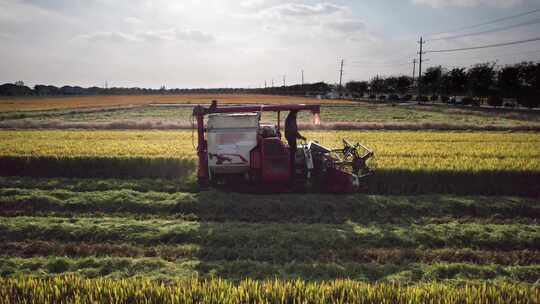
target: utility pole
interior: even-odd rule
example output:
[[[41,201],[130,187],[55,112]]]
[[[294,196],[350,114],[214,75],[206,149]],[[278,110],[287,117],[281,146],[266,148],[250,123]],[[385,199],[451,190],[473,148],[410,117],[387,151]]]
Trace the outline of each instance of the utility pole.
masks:
[[[417,59],[413,59],[413,67],[412,80],[412,84],[414,87],[415,76],[416,60]]]
[[[301,83],[303,87],[304,84],[304,71],[302,68],[301,73]]]
[[[283,75],[283,85],[285,88],[286,84],[286,75]]]
[[[266,90],[267,86],[267,81],[265,81],[264,83],[264,87]]]
[[[274,78],[272,78],[271,86],[273,89],[274,85]]]
[[[342,86],[342,81],[343,71],[344,61],[342,58],[341,62],[340,71],[339,89],[341,90]]]
[[[419,66],[418,83],[418,95],[417,100],[420,104],[421,101],[422,91],[422,83],[421,79],[422,75],[422,66],[423,44],[426,42],[424,42],[422,37],[420,37],[419,46],[420,44],[419,59]]]

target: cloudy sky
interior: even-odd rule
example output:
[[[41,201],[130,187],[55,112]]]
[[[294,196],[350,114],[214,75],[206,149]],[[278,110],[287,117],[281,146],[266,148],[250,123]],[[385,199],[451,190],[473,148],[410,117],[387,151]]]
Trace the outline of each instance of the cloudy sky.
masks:
[[[338,79],[339,60],[345,59],[344,80],[366,80],[376,75],[411,74],[419,36],[423,35],[430,39],[441,37],[432,34],[517,14],[540,8],[540,0],[338,0],[312,1],[246,0],[0,0],[0,83],[22,80],[28,85],[40,84],[95,86],[103,86],[107,80],[109,86],[174,87],[256,87],[269,83],[282,84],[286,74],[286,84],[299,83],[303,68],[306,82],[325,81],[335,83]],[[430,41],[424,45],[426,50],[466,47],[540,37],[540,12],[455,34],[515,26],[510,30],[449,40]],[[462,66],[488,60],[498,60],[500,64],[529,59],[540,60],[540,41],[527,44],[457,53],[426,54],[427,65]],[[531,23],[526,26],[517,26],[522,23]]]

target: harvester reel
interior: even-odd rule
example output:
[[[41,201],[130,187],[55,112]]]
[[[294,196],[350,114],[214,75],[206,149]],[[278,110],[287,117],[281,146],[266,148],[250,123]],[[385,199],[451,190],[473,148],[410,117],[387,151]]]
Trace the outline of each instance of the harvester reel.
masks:
[[[365,147],[359,143],[353,145],[345,139],[343,139],[344,148],[343,149],[343,154],[345,159],[353,158],[350,162],[352,169],[352,173],[361,177],[367,176],[372,174],[372,170],[367,166],[367,160],[373,156],[373,152]],[[363,148],[366,152],[361,156],[359,152],[359,148]]]
[[[350,144],[346,139],[341,140],[343,141],[344,146],[343,153],[345,158],[351,157],[356,158],[358,158],[358,149],[360,145],[358,143],[355,145]]]

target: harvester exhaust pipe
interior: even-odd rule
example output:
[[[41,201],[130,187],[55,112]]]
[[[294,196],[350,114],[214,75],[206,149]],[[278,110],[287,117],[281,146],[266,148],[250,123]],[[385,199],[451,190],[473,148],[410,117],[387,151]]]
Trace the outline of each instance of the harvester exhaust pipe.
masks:
[[[318,126],[319,125],[321,124],[320,112],[312,112],[313,115],[312,120],[313,124]]]

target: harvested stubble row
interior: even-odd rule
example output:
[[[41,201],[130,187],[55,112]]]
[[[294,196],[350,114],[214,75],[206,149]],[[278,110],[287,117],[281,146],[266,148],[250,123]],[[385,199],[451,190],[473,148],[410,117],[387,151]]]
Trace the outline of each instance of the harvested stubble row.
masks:
[[[502,281],[534,284],[540,274],[540,266],[533,265],[524,266],[479,265],[464,263],[444,263],[424,264],[418,263],[400,264],[354,263],[348,262],[336,263],[292,261],[285,264],[255,261],[230,260],[178,259],[170,262],[159,258],[121,258],[99,257],[71,258],[64,257],[10,258],[0,258],[0,271],[3,277],[19,277],[24,276],[45,277],[74,274],[89,278],[101,277],[110,278],[119,278],[142,277],[160,280],[188,279],[193,277],[206,278],[217,277],[233,281],[239,281],[246,278],[262,280],[271,278],[286,279],[298,279],[315,281],[347,278],[365,282],[397,282],[405,284],[414,284],[438,281],[467,283],[482,281]]]
[[[461,194],[501,194],[540,195],[540,187],[536,181],[540,178],[540,135],[531,133],[400,132],[306,132],[307,136],[329,146],[340,147],[341,138],[362,142],[374,150],[376,157],[370,164],[377,169],[377,174],[369,180],[368,188],[374,193],[408,193],[447,192]],[[0,132],[0,172],[5,175],[88,177],[158,177],[192,179],[196,164],[191,132],[146,131],[136,132],[26,131],[12,132]]]
[[[173,193],[153,192],[141,192],[130,190],[113,190],[78,192],[66,190],[44,190],[17,188],[2,188],[0,192],[0,215],[5,216],[34,215],[45,215],[53,213],[57,215],[96,214],[139,216],[179,217],[204,221],[224,221],[306,223],[343,223],[349,221],[368,224],[373,223],[424,223],[457,220],[461,222],[518,223],[536,223],[540,216],[540,206],[536,199],[519,197],[500,197],[437,195],[405,196],[359,195],[343,195],[338,197],[327,194],[296,194],[262,195],[231,193],[224,193],[220,191],[205,191],[197,193],[177,192]]]
[[[496,304],[527,303],[537,303],[540,296],[540,290],[536,287],[525,285],[504,283],[472,284],[457,286],[435,283],[409,287],[396,284],[368,284],[345,280],[310,283],[302,281],[258,281],[246,280],[236,284],[221,280],[189,280],[166,283],[152,281],[144,279],[115,280],[107,279],[84,279],[72,276],[47,279],[24,278],[0,280],[0,300],[4,303],[55,303],[59,302],[80,303],[198,303],[351,303],[488,303]]]
[[[298,118],[301,128],[312,130],[452,130],[477,131],[540,131],[540,115],[534,111],[519,111],[504,109],[457,109],[445,107],[391,106],[387,104],[380,104],[376,105],[359,102],[351,105],[323,105],[321,111],[322,124],[317,126],[312,124],[312,114],[308,112],[301,112]],[[20,111],[0,112],[0,128],[15,129],[66,129],[105,130],[183,130],[191,129],[192,111],[193,107],[187,104],[180,107],[130,106],[103,108],[53,110],[43,111]],[[262,112],[262,121],[275,124],[276,118],[276,113],[270,112]]]
[[[177,179],[164,179],[160,178],[154,179],[147,178],[135,179],[101,178],[67,178],[63,177],[57,178],[39,178],[24,176],[0,176],[0,188],[9,188],[53,190],[60,189],[77,192],[117,190],[132,190],[142,192],[159,192],[170,193],[192,191],[193,185]]]
[[[341,263],[345,262],[390,264],[401,265],[415,263],[431,264],[436,263],[470,263],[480,265],[484,264],[513,265],[533,265],[540,264],[540,251],[530,250],[512,250],[508,251],[461,249],[452,248],[434,249],[380,248],[365,248],[359,247],[342,250],[336,250],[329,248],[320,248],[315,261],[313,256],[302,255],[295,258],[297,262]],[[6,242],[0,243],[0,250],[5,256],[26,258],[35,257],[57,256],[62,257],[130,257],[134,258],[157,257],[169,261],[174,261],[184,259],[195,259],[205,255],[200,246],[194,244],[174,245],[154,245],[150,246],[119,242],[111,243],[66,242],[50,241],[34,241],[30,240],[21,242]]]
[[[44,217],[22,217],[4,218],[0,226],[0,240],[6,242],[17,242],[31,240],[75,242],[127,242],[147,245],[170,244],[198,244],[208,249],[205,253],[207,258],[220,259],[224,256],[233,256],[239,259],[252,259],[282,257],[286,261],[302,254],[316,258],[319,254],[315,248],[341,250],[362,247],[367,248],[394,247],[407,248],[470,248],[482,250],[540,250],[540,226],[533,224],[498,224],[449,222],[436,224],[364,225],[352,222],[340,224],[284,224],[233,222],[201,222],[159,218],[143,219],[124,217],[81,217],[67,218],[50,216]]]

